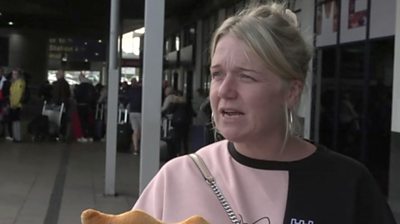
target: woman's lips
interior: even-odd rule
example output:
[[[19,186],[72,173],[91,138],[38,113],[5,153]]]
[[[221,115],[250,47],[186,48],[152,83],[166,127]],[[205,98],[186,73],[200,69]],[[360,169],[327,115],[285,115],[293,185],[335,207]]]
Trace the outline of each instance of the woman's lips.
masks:
[[[219,110],[223,117],[227,117],[231,118],[243,116],[245,114],[239,110],[235,109],[227,108],[223,108]]]

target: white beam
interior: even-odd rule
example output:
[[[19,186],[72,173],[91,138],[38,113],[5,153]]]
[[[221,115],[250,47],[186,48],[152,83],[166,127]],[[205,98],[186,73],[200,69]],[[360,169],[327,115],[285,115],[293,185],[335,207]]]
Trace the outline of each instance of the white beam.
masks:
[[[141,151],[139,188],[140,194],[149,182],[157,172],[159,168],[160,148],[160,128],[161,106],[161,88],[162,74],[164,27],[164,16],[165,0],[145,0],[145,27],[144,46],[143,87],[142,110],[142,128]]]
[[[392,107],[392,124],[391,128],[393,132],[395,132],[400,133],[400,62],[399,64],[400,58],[400,0],[397,0],[396,5],[397,10],[396,11],[396,23],[395,34],[394,61],[393,84]]]
[[[119,21],[119,8],[120,0],[111,0],[111,10],[110,29],[109,52],[108,84],[107,101],[107,115],[106,148],[105,181],[105,195],[115,195],[115,185],[116,163],[116,153],[117,131],[118,95],[119,76],[119,72],[117,64],[117,44]]]

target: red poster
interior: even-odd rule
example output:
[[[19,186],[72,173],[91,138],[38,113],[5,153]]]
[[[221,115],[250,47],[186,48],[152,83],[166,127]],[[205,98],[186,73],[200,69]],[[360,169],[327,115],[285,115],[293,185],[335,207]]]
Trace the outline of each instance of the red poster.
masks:
[[[348,25],[348,29],[350,29],[364,26],[366,25],[367,17],[367,0],[349,0],[349,10]]]

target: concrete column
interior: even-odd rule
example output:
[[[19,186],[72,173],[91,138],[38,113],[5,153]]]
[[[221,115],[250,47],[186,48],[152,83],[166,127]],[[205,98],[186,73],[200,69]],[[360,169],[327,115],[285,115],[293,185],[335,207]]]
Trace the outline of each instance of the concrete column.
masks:
[[[115,195],[115,186],[116,164],[116,156],[117,134],[117,123],[118,105],[118,101],[119,71],[117,61],[117,45],[119,21],[119,10],[120,0],[111,0],[110,32],[109,49],[109,59],[108,78],[107,113],[106,149],[105,180],[105,195]]]
[[[163,48],[164,28],[164,16],[165,0],[145,0],[145,27],[146,31],[144,38],[143,92],[142,105],[142,128],[141,151],[139,186],[139,190],[140,194],[157,172],[159,168],[160,138],[161,85],[162,79]]]
[[[395,215],[397,222],[400,222],[400,64],[395,62],[400,62],[400,0],[397,0],[396,9],[396,19],[395,38],[394,61],[393,83],[392,108],[392,125],[391,146],[389,186],[389,202]]]

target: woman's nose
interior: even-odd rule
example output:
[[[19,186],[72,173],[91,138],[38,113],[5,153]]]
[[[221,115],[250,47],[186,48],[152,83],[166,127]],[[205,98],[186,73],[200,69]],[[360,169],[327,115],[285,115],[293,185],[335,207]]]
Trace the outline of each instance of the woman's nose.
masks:
[[[235,79],[230,75],[226,75],[226,76],[222,82],[220,84],[218,91],[218,96],[222,98],[235,98],[237,95],[237,91]]]

